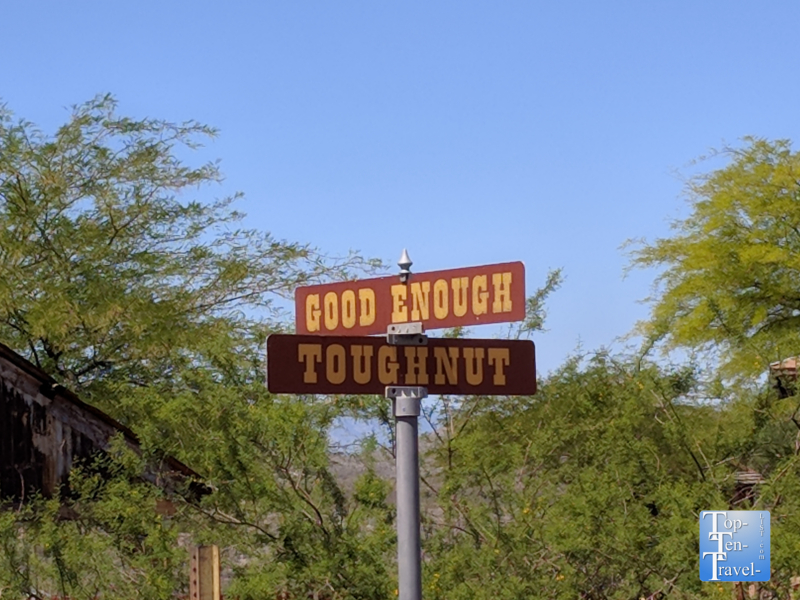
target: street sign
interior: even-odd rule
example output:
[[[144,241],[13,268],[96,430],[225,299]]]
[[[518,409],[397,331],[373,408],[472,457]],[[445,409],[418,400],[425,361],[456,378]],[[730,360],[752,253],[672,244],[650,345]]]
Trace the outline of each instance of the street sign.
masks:
[[[498,264],[413,274],[407,283],[399,282],[397,275],[370,279],[300,287],[295,292],[297,334],[358,336],[362,335],[385,334],[389,325],[416,322],[422,323],[426,330],[432,329],[518,321],[525,318],[525,275],[523,262],[511,262]]]
[[[397,493],[398,600],[422,600],[420,525],[418,425],[422,399],[429,394],[466,395],[530,395],[536,393],[535,344],[527,340],[428,338],[423,330],[524,320],[526,307],[524,264],[517,262],[412,274],[409,254],[404,250],[398,262],[400,277],[394,276],[296,288],[296,335],[271,334],[267,339],[267,389],[273,393],[312,394],[380,394],[391,399],[396,425],[396,489]],[[380,333],[386,337],[365,337]]]
[[[273,393],[318,394],[384,394],[389,386],[423,386],[431,394],[502,395],[527,395],[536,393],[535,352],[533,341],[520,340],[428,338],[426,345],[389,345],[384,338],[373,337],[300,335],[273,334],[267,338],[267,388]]]

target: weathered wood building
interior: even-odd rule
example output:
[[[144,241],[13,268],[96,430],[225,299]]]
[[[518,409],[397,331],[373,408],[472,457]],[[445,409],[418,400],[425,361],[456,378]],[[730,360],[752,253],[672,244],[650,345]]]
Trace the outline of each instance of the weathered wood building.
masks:
[[[95,455],[108,449],[112,437],[121,434],[129,447],[138,452],[139,442],[133,432],[96,408],[82,401],[73,393],[63,388],[55,380],[4,345],[0,343],[0,498],[18,502],[36,491],[50,497],[67,484],[72,467],[81,460],[90,459]],[[168,457],[145,474],[145,478],[152,483],[169,489],[184,485],[201,494],[204,488],[197,473],[174,458]]]

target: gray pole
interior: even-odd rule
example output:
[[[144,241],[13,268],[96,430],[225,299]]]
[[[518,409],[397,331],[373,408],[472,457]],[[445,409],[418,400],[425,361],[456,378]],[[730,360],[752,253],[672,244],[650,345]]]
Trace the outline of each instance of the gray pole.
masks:
[[[418,421],[421,400],[427,396],[427,388],[415,386],[388,386],[386,390],[386,397],[392,399],[396,426],[396,488],[399,600],[422,600],[419,472]],[[421,323],[391,324],[387,331],[387,343],[391,345],[412,346],[427,345],[427,340]],[[406,285],[411,275],[410,267],[412,263],[405,248],[399,261],[401,282]]]
[[[394,411],[396,423],[396,479],[398,555],[399,600],[422,600],[421,568],[419,470],[418,431],[418,417],[420,413],[420,401],[426,394],[425,388],[407,387],[399,387],[388,390],[394,399]]]

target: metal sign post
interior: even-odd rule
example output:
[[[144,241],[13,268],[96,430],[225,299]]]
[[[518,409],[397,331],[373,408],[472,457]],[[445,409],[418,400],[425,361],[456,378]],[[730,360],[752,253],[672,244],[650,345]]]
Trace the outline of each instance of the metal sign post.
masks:
[[[419,452],[418,445],[418,421],[421,400],[428,395],[424,387],[387,387],[386,396],[392,399],[396,426],[396,487],[399,600],[421,600],[422,587],[421,578],[420,500]]]
[[[429,394],[427,388],[416,386],[386,386],[386,397],[392,399],[395,427],[395,485],[397,492],[397,587],[400,600],[422,600],[422,544],[420,538],[419,493],[419,417],[421,400]],[[406,325],[390,325],[386,333],[386,343],[397,346],[426,346],[429,338],[423,333],[422,323],[410,323]],[[411,275],[411,260],[404,249],[403,254],[397,264],[400,268],[400,281],[406,286]]]
[[[427,396],[427,388],[417,386],[387,386],[385,396],[392,400],[396,429],[396,491],[398,558],[398,584],[399,600],[422,600],[421,564],[419,446],[418,419],[420,414],[421,400]],[[422,346],[428,343],[421,323],[410,323],[406,325],[390,325],[387,331],[387,344],[401,346]],[[412,263],[405,249],[399,261],[401,282],[407,285]]]

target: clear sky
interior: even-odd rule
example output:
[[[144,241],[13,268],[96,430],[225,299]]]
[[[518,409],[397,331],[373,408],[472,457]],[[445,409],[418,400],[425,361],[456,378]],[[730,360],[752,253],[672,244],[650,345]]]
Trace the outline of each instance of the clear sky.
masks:
[[[248,225],[334,253],[355,249],[394,263],[405,246],[419,271],[519,260],[526,264],[529,291],[541,285],[549,267],[563,267],[567,282],[549,301],[548,334],[535,336],[540,371],[556,368],[581,340],[585,350],[609,345],[648,313],[637,301],[647,295],[654,273],[637,273],[623,280],[626,257],[619,247],[628,238],[667,235],[669,220],[686,213],[678,173],[691,174],[690,160],[745,135],[798,139],[800,46],[797,42],[800,2],[704,1],[414,2],[162,1],[110,2],[7,0],[0,5],[0,96],[13,111],[49,131],[67,118],[69,106],[108,91],[119,97],[122,113],[178,120],[195,119],[221,128],[221,137],[202,153],[203,158],[220,158],[227,179],[220,193],[242,190]]]

